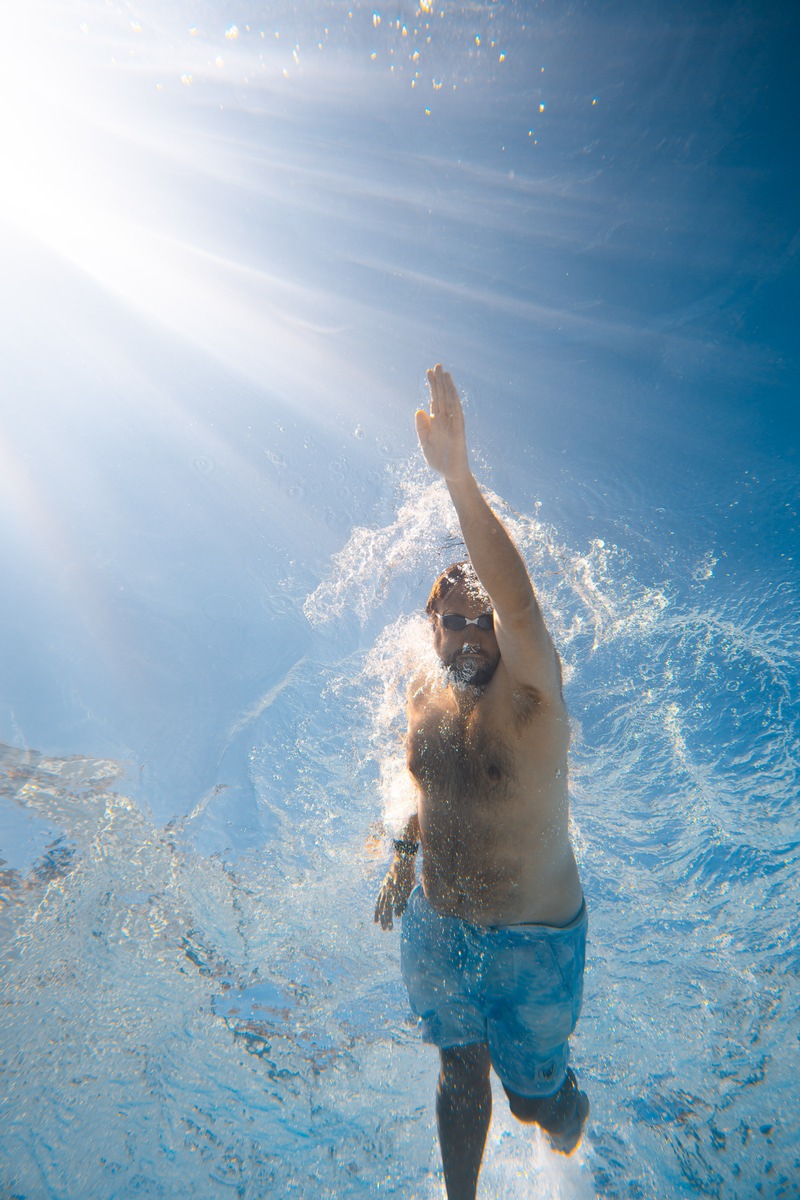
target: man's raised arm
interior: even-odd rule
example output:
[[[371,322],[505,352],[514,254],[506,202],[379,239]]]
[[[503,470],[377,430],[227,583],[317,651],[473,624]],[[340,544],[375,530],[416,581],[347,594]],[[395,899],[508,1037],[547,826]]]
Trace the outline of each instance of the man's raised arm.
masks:
[[[471,562],[492,603],[495,613],[495,628],[502,657],[511,676],[519,682],[560,693],[560,673],[554,648],[542,616],[526,567],[508,533],[483,496],[469,466],[462,406],[450,374],[438,365],[427,372],[431,395],[430,414],[420,409],[416,415],[416,427],[422,451],[428,465],[444,478],[456,510]]]

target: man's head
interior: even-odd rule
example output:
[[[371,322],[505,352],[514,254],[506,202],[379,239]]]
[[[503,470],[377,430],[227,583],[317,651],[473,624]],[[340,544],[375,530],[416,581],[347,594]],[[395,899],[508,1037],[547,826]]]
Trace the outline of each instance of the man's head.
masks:
[[[493,626],[486,618],[492,614],[491,602],[469,561],[451,565],[436,580],[426,606],[433,628],[434,650],[456,683],[482,687],[490,681],[500,660],[500,654]],[[468,625],[457,618],[466,618]]]

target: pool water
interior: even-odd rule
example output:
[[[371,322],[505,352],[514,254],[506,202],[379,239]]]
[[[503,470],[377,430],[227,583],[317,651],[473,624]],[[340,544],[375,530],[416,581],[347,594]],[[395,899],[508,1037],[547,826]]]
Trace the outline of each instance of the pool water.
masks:
[[[404,678],[429,648],[421,608],[440,567],[461,555],[447,494],[418,460],[412,421],[428,364],[444,360],[462,387],[475,471],[522,550],[562,658],[572,727],[572,826],[591,921],[584,1004],[571,1059],[593,1107],[582,1146],[568,1161],[510,1118],[498,1091],[480,1197],[795,1197],[798,1189],[798,702],[796,332],[790,319],[798,278],[790,97],[797,18],[779,4],[561,7],[509,4],[319,5],[83,6],[38,2],[6,19],[4,77],[17,117],[4,136],[11,179],[0,209],[5,396],[0,414],[0,529],[4,558],[0,735],[0,952],[2,956],[0,1194],[25,1200],[130,1197],[441,1197],[443,1190],[433,1117],[436,1053],[421,1044],[399,975],[399,931],[382,932],[371,919],[392,836],[408,805],[402,748]]]

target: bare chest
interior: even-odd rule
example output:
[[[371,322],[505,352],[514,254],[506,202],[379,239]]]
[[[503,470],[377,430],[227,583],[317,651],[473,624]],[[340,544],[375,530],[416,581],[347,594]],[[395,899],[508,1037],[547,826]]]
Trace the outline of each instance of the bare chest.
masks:
[[[427,703],[409,712],[407,759],[409,770],[418,784],[426,807],[456,804],[462,815],[484,809],[497,815],[503,811],[509,819],[515,806],[548,808],[566,793],[566,761],[569,732],[566,718],[541,707],[530,712],[521,721],[511,705],[499,706],[482,699],[466,711],[450,702],[448,693],[441,698],[428,694]]]
[[[470,718],[447,710],[428,714],[409,728],[408,753],[409,769],[429,799],[444,802],[457,797],[462,805],[492,801],[496,803],[503,801],[515,790],[518,770],[513,751],[498,731],[489,726],[473,713]]]

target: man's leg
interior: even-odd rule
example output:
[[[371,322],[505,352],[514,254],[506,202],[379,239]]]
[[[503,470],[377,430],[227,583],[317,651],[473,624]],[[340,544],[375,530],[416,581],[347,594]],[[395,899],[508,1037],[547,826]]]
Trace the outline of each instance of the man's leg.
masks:
[[[441,1152],[448,1200],[475,1200],[479,1172],[491,1115],[492,1102],[489,1052],[486,1043],[474,1043],[469,1045],[440,1050],[441,1067],[438,1086],[436,1109]]]
[[[538,1123],[547,1134],[552,1148],[564,1154],[570,1154],[579,1144],[589,1109],[589,1101],[584,1092],[580,1091],[573,1071],[569,1069],[561,1087],[554,1095],[543,1097],[522,1097],[506,1089],[512,1114],[523,1123]]]

